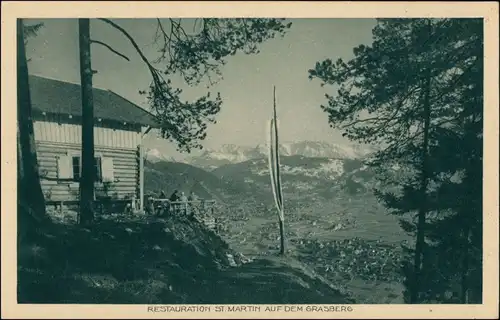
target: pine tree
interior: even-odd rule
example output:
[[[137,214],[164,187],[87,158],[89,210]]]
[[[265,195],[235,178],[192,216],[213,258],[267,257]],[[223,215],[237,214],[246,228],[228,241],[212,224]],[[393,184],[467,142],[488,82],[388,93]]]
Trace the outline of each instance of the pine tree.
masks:
[[[452,170],[448,167],[446,175],[442,164],[451,161],[436,157],[436,153],[446,147],[443,142],[450,127],[457,127],[457,132],[469,134],[471,129],[458,125],[466,107],[463,92],[468,85],[464,80],[479,64],[478,56],[482,54],[478,41],[482,39],[477,26],[482,21],[471,19],[380,19],[373,31],[374,42],[371,46],[361,45],[354,49],[355,58],[346,63],[340,58],[335,64],[329,59],[317,64],[310,72],[310,78],[319,78],[325,84],[339,86],[337,96],[327,95],[329,105],[321,107],[328,113],[330,124],[343,130],[347,138],[367,143],[376,143],[383,146],[368,162],[376,171],[385,189],[376,190],[376,194],[392,214],[400,215],[402,228],[416,237],[415,249],[405,248],[408,258],[403,267],[407,289],[405,300],[411,303],[420,303],[429,300],[435,288],[426,279],[432,274],[431,267],[435,265],[430,243],[426,241],[431,223],[436,226],[435,217],[441,215],[443,211],[452,211],[457,214],[456,203],[449,203],[450,208],[442,208],[438,212],[431,197],[435,189],[447,184]],[[460,250],[458,242],[443,246],[450,250]],[[464,259],[461,271],[464,274],[468,259]],[[448,240],[448,235],[440,238],[442,244]],[[459,150],[449,150],[453,155]],[[465,164],[456,162],[463,169]],[[474,84],[481,81],[476,78]]]
[[[43,23],[36,23],[38,24],[26,25],[26,24],[23,26],[24,28],[23,32],[24,36],[24,40],[25,46],[27,43],[29,38],[36,37],[39,31],[44,25]]]
[[[435,160],[435,170],[441,174],[441,181],[432,196],[435,209],[441,212],[431,226],[429,236],[434,244],[431,248],[437,258],[433,260],[441,265],[444,287],[429,293],[429,299],[434,300],[438,297],[448,302],[473,303],[481,303],[482,299],[482,163],[483,91],[483,52],[482,21],[475,19],[467,19],[454,26],[461,39],[459,43],[472,49],[468,60],[473,63],[461,74],[460,83],[447,93],[449,103],[454,104],[457,116],[449,122],[447,126],[435,134],[439,142],[431,151]],[[440,282],[431,272],[430,281]]]
[[[44,197],[40,183],[32,117],[32,107],[30,95],[28,70],[25,47],[25,37],[26,33],[22,19],[18,19],[17,24],[17,103],[17,112],[18,116],[17,125],[17,163],[18,217],[19,226],[18,231],[21,242],[25,236],[30,236],[33,232],[37,232],[41,224],[47,221]]]
[[[79,222],[83,225],[89,225],[94,219],[94,184],[95,180],[94,151],[94,126],[92,76],[90,44],[90,23],[89,19],[78,19],[79,29],[79,42],[80,64],[81,87],[82,107],[82,172],[79,185],[80,203],[80,209]]]

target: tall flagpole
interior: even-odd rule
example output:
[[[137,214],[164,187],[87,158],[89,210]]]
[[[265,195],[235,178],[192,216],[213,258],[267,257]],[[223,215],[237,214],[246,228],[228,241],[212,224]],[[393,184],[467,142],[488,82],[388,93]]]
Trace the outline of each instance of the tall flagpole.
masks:
[[[274,198],[277,209],[279,221],[280,239],[281,244],[280,249],[280,254],[284,255],[286,251],[284,228],[284,217],[283,200],[281,180],[280,169],[279,143],[276,103],[276,88],[273,86],[273,117],[270,122],[269,143],[269,164],[271,183]]]

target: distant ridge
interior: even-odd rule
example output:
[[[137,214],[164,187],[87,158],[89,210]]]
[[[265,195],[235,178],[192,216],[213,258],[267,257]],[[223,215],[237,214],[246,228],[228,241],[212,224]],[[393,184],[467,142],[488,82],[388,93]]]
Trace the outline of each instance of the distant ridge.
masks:
[[[265,143],[254,146],[241,146],[233,144],[224,144],[220,148],[212,149],[206,149],[199,155],[193,156],[189,156],[182,160],[175,160],[170,156],[166,154],[162,154],[158,149],[152,149],[147,152],[147,159],[153,162],[162,161],[172,161],[183,162],[206,170],[211,171],[224,165],[239,163],[254,159],[266,159],[267,147]],[[300,141],[298,142],[286,142],[280,144],[280,154],[283,156],[301,156],[311,158],[350,159],[357,159],[365,157],[374,150],[369,146],[350,144],[339,144],[316,141]]]

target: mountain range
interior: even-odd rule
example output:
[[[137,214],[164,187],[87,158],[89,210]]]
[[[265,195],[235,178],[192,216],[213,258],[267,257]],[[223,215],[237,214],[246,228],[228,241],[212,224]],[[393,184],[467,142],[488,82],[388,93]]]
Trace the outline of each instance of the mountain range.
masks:
[[[162,154],[159,150],[154,148],[147,150],[146,155],[147,160],[153,163],[161,161],[180,162],[188,164],[210,171],[214,170],[224,165],[240,163],[255,159],[266,159],[268,152],[268,145],[264,144],[260,144],[256,146],[240,146],[232,144],[226,144],[216,149],[206,149],[199,155],[186,157],[182,159],[175,159],[168,155]],[[349,159],[360,159],[374,150],[367,146],[351,144],[334,144],[325,142],[313,141],[301,141],[299,142],[288,142],[279,144],[279,151],[281,156],[300,156],[310,158]]]
[[[264,204],[273,204],[267,160],[267,146],[261,145],[250,147],[231,145],[225,145],[216,150],[205,150],[200,156],[192,156],[180,161],[162,154],[155,149],[147,151],[146,172],[146,189],[151,192],[162,190],[169,194],[175,189],[188,193],[193,191],[201,197],[215,199],[219,201],[233,204],[248,201]],[[362,158],[370,153],[370,149],[357,146],[335,145],[322,142],[306,142],[284,143],[280,145],[281,169],[284,193],[287,197],[289,207],[293,202],[303,204],[343,197],[348,198],[354,194],[366,191],[374,186],[373,172],[363,164]]]

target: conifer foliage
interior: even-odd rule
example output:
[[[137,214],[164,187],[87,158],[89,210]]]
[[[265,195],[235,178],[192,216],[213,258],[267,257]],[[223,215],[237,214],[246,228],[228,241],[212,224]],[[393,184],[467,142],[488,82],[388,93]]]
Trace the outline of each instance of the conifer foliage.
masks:
[[[148,89],[139,91],[146,96],[153,113],[161,125],[161,131],[162,137],[176,143],[179,151],[185,151],[189,152],[193,149],[202,149],[201,143],[206,137],[207,126],[216,122],[215,117],[222,107],[222,99],[218,93],[214,96],[209,93],[193,101],[184,101],[181,96],[183,91],[174,85],[170,78],[178,75],[188,86],[196,86],[206,82],[209,87],[217,82],[222,76],[221,67],[226,64],[229,57],[238,53],[251,54],[259,54],[259,44],[279,36],[284,36],[292,24],[284,19],[237,18],[231,19],[207,18],[200,18],[190,22],[183,19],[156,19],[155,45],[158,49],[158,57],[154,60],[150,60],[144,55],[132,36],[116,21],[109,19],[100,19],[123,34],[132,44],[151,73],[151,80]]]
[[[405,301],[409,303],[481,303],[482,237],[482,200],[483,40],[482,19],[379,19],[373,30],[373,44],[354,47],[354,58],[348,61],[327,59],[317,63],[309,72],[309,79],[317,78],[327,85],[337,89],[336,94],[326,94],[328,104],[321,107],[328,115],[331,126],[342,130],[345,137],[352,140],[382,146],[367,162],[377,173],[382,186],[374,192],[391,213],[400,216],[402,228],[414,236],[415,244],[405,249],[407,257],[402,268],[406,281]]]

